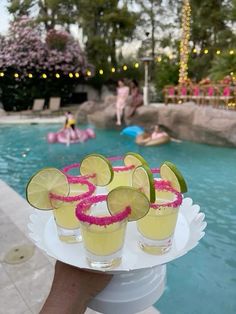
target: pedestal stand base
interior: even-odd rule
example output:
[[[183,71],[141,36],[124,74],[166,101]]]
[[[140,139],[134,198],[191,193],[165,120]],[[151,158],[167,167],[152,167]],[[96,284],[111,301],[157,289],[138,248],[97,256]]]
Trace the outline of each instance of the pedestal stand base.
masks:
[[[106,314],[133,314],[142,311],[151,306],[160,298],[164,291],[166,279],[166,265],[162,265],[160,266],[156,266],[152,268],[130,271],[126,273],[114,275],[111,281],[105,289],[90,302],[89,307],[94,310]]]

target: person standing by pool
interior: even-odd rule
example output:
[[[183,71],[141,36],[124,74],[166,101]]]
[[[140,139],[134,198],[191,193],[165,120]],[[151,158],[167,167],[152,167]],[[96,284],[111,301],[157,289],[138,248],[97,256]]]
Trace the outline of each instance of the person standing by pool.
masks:
[[[130,98],[128,103],[126,117],[129,118],[133,116],[134,115],[137,108],[143,105],[143,97],[139,89],[138,82],[134,79],[133,79],[130,84],[130,94],[131,92]]]
[[[121,125],[121,120],[123,113],[124,109],[126,105],[129,94],[129,87],[125,85],[125,83],[123,79],[119,79],[121,80],[118,80],[117,94],[116,107],[116,119],[117,119],[116,123],[117,125]]]

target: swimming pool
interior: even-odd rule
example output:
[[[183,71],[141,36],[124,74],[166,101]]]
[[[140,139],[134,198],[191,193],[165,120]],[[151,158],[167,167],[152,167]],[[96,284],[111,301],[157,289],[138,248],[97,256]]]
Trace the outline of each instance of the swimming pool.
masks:
[[[8,126],[0,127],[0,178],[6,182],[22,195],[24,195],[25,186],[30,176],[39,169],[46,166],[52,166],[60,168],[68,164],[77,162],[85,155],[94,151],[108,155],[120,155],[128,151],[135,151],[143,155],[152,166],[158,165],[165,160],[170,160],[176,163],[185,176],[189,187],[189,196],[201,206],[201,210],[205,213],[208,224],[206,235],[197,247],[188,254],[168,265],[168,277],[167,288],[164,295],[156,305],[162,314],[230,314],[236,313],[236,300],[235,296],[236,286],[236,214],[234,200],[236,188],[236,149],[214,147],[187,142],[179,143],[172,143],[158,147],[138,147],[131,138],[120,136],[118,132],[97,130],[97,138],[82,144],[76,144],[69,147],[59,144],[47,144],[45,137],[48,132],[57,130],[59,125],[23,125],[21,126]]]

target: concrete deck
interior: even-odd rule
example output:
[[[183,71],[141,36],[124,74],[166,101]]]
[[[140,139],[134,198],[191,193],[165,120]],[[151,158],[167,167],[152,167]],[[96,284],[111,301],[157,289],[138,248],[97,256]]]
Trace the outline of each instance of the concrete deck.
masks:
[[[20,245],[25,245],[34,246],[28,236],[29,231],[27,227],[29,220],[29,215],[35,211],[26,201],[26,200],[17,193],[4,182],[0,179],[0,279],[0,299],[1,301],[0,314],[38,314],[50,289],[52,279],[54,270],[54,260],[35,247],[33,256],[28,260],[22,263],[13,265],[4,262],[4,257],[9,250]],[[152,307],[139,314],[157,314],[160,312]],[[87,308],[86,314],[98,313]]]

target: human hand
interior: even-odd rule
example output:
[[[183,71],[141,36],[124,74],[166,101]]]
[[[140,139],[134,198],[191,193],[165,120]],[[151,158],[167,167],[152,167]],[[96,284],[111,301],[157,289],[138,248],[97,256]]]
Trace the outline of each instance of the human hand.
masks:
[[[49,295],[40,313],[43,314],[55,314],[53,313],[62,314],[77,314],[84,313],[89,302],[93,298],[100,292],[104,289],[111,280],[112,276],[104,273],[98,272],[93,271],[93,272],[82,269],[57,261],[55,265],[55,271],[51,290]]]

